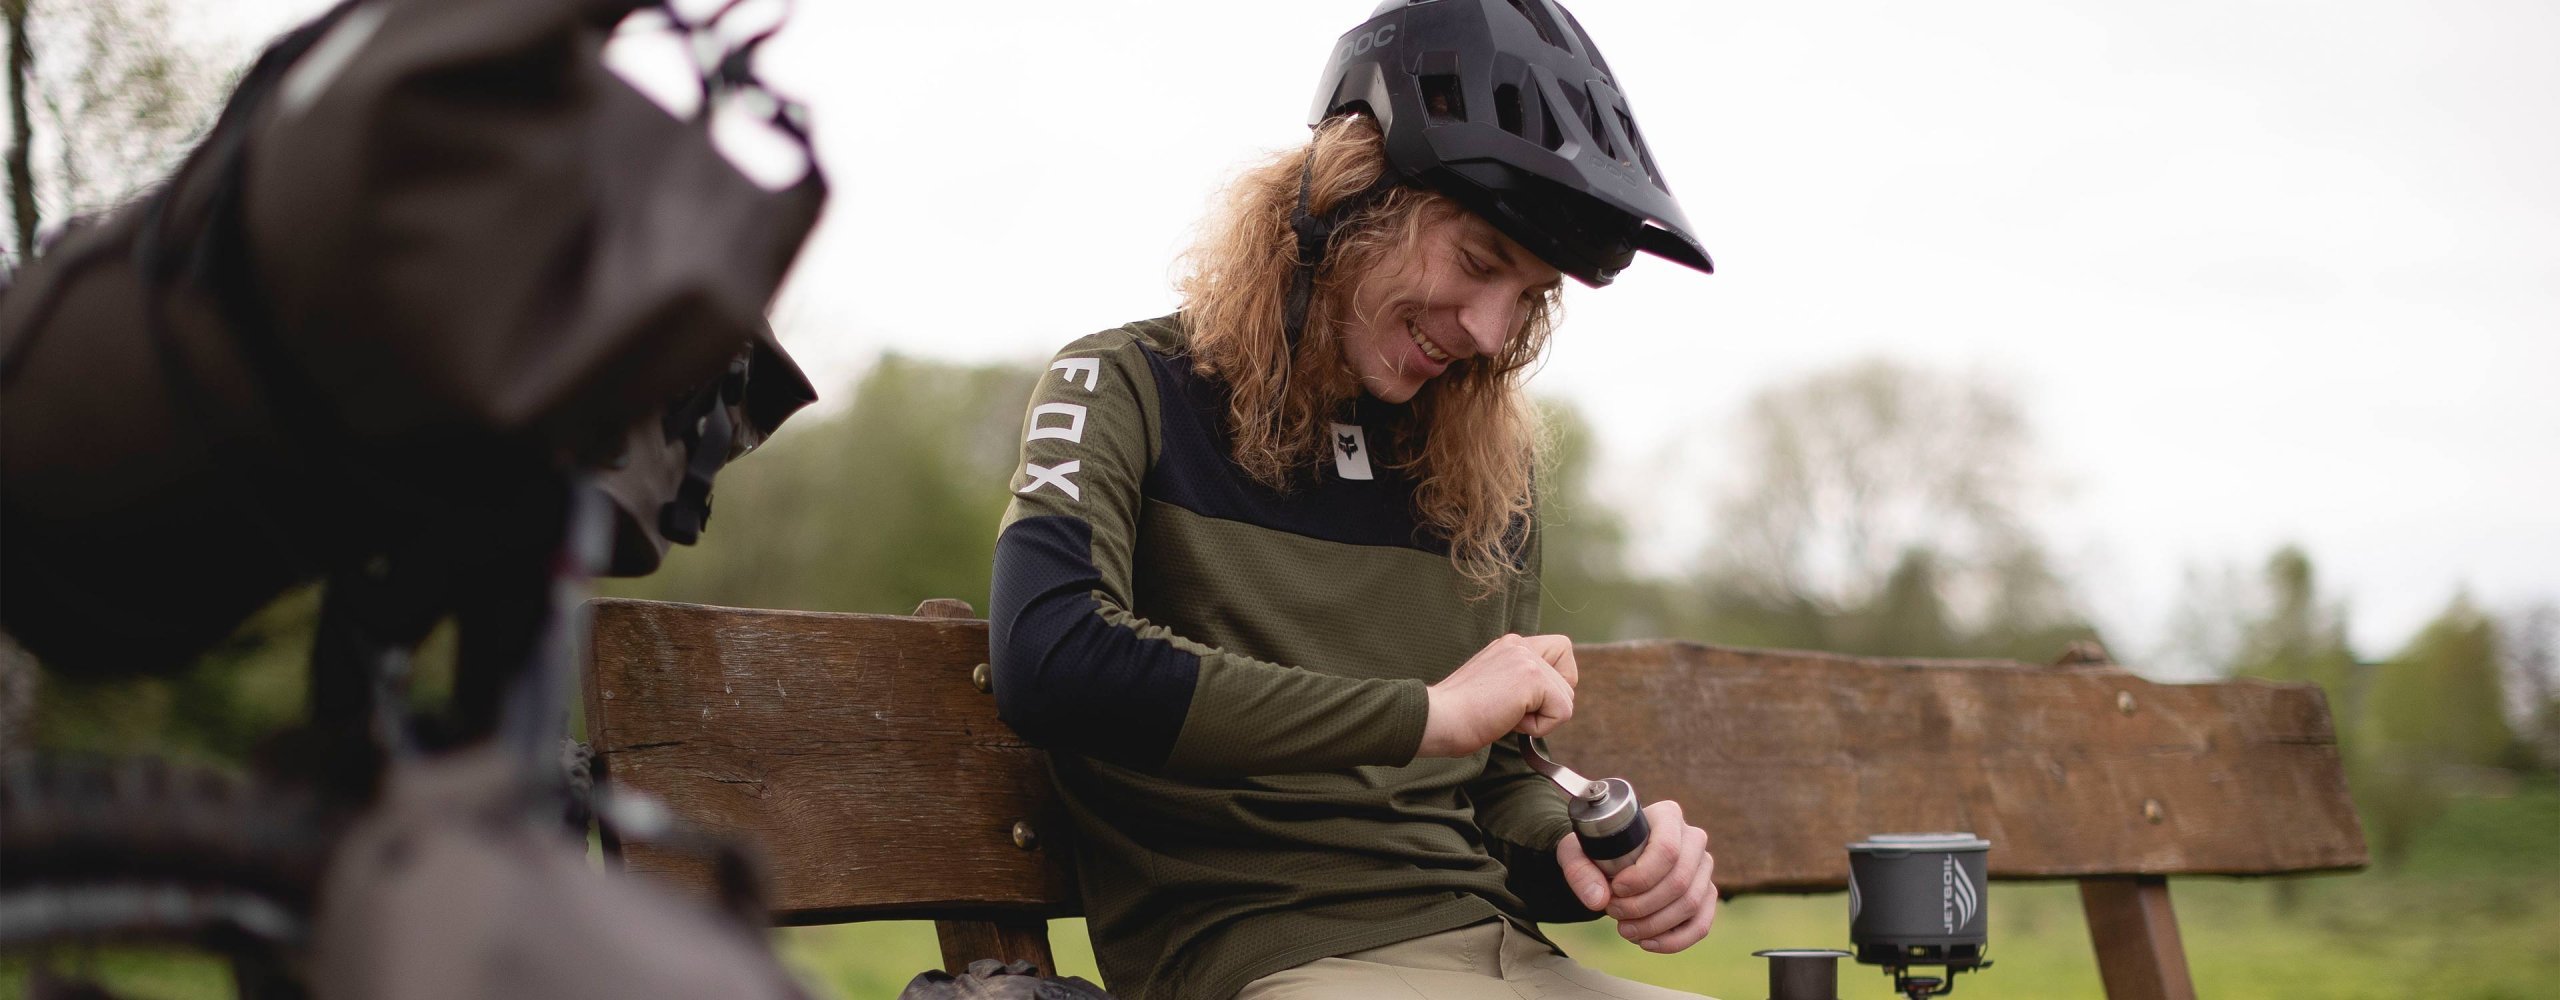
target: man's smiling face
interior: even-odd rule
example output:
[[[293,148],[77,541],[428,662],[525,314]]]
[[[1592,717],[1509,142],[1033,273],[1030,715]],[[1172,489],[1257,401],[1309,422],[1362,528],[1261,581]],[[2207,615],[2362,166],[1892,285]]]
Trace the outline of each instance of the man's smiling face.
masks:
[[[1561,274],[1471,212],[1457,212],[1426,222],[1411,254],[1387,258],[1357,285],[1343,329],[1345,359],[1368,394],[1387,403],[1407,403],[1430,380],[1462,361],[1481,356],[1499,356],[1530,315],[1537,301],[1559,286]]]

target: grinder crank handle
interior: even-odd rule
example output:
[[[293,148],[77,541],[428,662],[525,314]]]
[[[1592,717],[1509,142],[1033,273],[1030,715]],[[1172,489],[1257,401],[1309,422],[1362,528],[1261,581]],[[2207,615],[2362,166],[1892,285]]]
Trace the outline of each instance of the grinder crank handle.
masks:
[[[1543,739],[1524,735],[1520,741],[1524,758],[1530,768],[1556,784],[1567,796],[1568,816],[1587,857],[1606,874],[1612,876],[1635,861],[1649,837],[1649,826],[1630,783],[1621,777],[1590,781],[1549,756]]]

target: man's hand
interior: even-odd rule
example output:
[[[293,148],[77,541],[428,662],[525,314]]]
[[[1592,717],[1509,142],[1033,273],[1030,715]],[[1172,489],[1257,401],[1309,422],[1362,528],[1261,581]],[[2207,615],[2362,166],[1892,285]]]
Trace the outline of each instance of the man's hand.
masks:
[[[1418,757],[1457,757],[1469,755],[1514,732],[1544,737],[1571,716],[1578,674],[1570,638],[1560,635],[1521,636],[1508,633],[1482,649],[1450,675],[1428,689],[1429,713]]]
[[[1566,881],[1585,906],[1616,918],[1620,935],[1648,951],[1666,954],[1682,951],[1708,935],[1720,902],[1712,879],[1714,863],[1706,832],[1685,822],[1679,804],[1664,799],[1644,809],[1651,832],[1636,861],[1610,878],[1584,855],[1578,837],[1569,833],[1557,844],[1556,853]]]

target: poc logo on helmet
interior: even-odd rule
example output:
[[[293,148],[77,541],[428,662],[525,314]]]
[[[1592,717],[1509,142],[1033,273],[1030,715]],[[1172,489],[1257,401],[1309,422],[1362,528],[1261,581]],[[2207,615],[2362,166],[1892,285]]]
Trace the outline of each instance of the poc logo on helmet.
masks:
[[[1337,61],[1366,54],[1375,49],[1382,48],[1392,43],[1400,25],[1389,24],[1353,37],[1345,42],[1337,55]]]

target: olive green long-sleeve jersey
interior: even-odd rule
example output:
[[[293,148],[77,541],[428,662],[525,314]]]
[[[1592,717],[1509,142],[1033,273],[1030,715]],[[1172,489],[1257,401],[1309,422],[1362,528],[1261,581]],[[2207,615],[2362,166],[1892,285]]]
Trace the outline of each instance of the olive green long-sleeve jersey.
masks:
[[[1074,863],[1105,983],[1129,1000],[1225,1000],[1255,978],[1303,963],[1510,915],[1525,920],[1590,919],[1562,883],[1551,849],[1569,828],[1560,794],[1531,773],[1508,742],[1462,759],[1416,758],[1427,714],[1426,689],[1504,632],[1533,633],[1538,620],[1537,531],[1523,532],[1520,575],[1488,597],[1455,570],[1443,542],[1415,522],[1411,483],[1377,454],[1396,409],[1367,399],[1333,428],[1332,457],[1314,480],[1282,493],[1257,485],[1231,461],[1224,385],[1191,371],[1179,315],[1078,339],[1057,355],[1034,393],[998,549],[990,616],[995,692],[1007,723],[1051,751],[1053,777],[1074,827]]]

